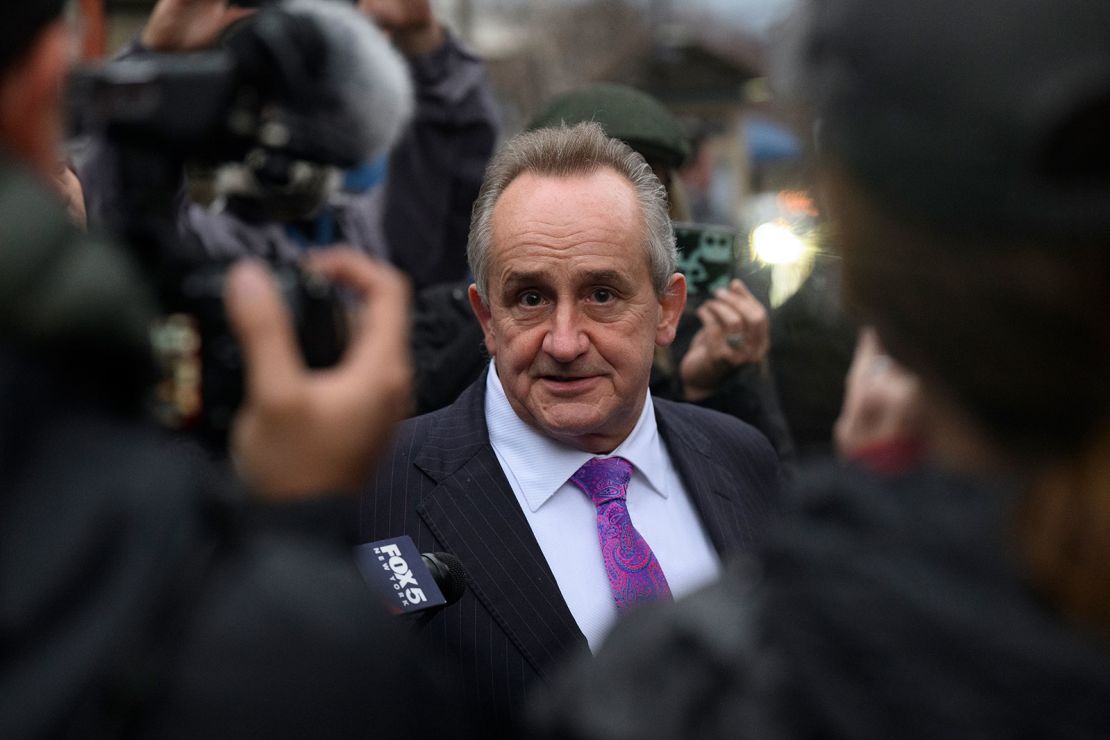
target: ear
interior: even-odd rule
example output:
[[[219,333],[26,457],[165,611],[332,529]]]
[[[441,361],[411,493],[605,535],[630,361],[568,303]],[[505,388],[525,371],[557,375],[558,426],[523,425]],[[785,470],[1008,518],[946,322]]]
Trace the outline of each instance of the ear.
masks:
[[[496,355],[496,342],[492,332],[491,313],[489,308],[482,299],[475,284],[470,284],[468,291],[468,296],[471,307],[474,313],[482,327],[485,340],[485,345],[491,357]]]
[[[663,295],[660,299],[661,312],[655,340],[657,346],[664,347],[668,346],[674,341],[679,321],[685,308],[687,296],[686,278],[680,273],[675,273],[669,280]]]

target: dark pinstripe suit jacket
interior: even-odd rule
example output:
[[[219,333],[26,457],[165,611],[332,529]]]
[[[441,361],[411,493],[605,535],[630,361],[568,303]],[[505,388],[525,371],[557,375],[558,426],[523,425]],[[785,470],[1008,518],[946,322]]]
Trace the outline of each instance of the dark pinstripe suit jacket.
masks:
[[[569,610],[489,442],[484,412],[485,375],[448,407],[405,422],[363,496],[360,505],[360,534],[366,542],[407,533],[421,550],[453,552],[467,568],[468,590],[460,601],[436,615],[424,629],[425,635],[442,645],[449,659],[461,665],[464,692],[486,726],[486,736],[505,735],[531,684],[549,677],[553,669],[572,652],[588,649],[585,640]],[[770,445],[760,433],[734,418],[690,405],[654,400],[659,431],[687,490],[718,553],[725,559],[750,549],[758,539],[767,513],[779,490],[779,463]]]

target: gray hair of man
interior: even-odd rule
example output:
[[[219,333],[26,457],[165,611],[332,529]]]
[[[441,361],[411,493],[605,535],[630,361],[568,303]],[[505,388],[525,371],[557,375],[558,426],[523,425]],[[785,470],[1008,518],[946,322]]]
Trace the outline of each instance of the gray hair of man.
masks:
[[[662,296],[677,266],[677,255],[665,189],[641,155],[619,140],[608,137],[598,123],[586,122],[574,125],[538,129],[520,134],[505,143],[490,162],[473,211],[468,243],[468,261],[478,292],[484,304],[488,305],[489,256],[492,238],[492,215],[498,199],[516,178],[525,173],[543,176],[568,177],[591,174],[605,168],[613,169],[633,186],[642,216],[643,231],[642,240],[647,253],[653,288],[658,296]]]

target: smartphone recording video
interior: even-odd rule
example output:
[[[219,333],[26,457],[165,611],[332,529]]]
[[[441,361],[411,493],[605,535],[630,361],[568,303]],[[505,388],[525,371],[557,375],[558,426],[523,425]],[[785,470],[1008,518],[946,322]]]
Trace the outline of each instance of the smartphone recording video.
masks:
[[[732,278],[737,275],[740,264],[740,256],[738,248],[738,232],[730,227],[677,221],[673,225],[678,251],[678,269],[686,276],[688,296],[692,299],[703,299],[710,296],[719,288],[727,288]]]

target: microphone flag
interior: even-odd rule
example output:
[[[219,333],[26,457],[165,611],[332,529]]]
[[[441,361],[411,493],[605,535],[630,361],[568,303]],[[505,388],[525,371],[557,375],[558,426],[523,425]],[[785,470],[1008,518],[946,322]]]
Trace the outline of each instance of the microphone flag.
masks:
[[[364,544],[355,548],[356,563],[368,584],[384,598],[390,611],[395,614],[405,614],[440,607],[446,604],[445,598],[412,539],[406,535]]]

